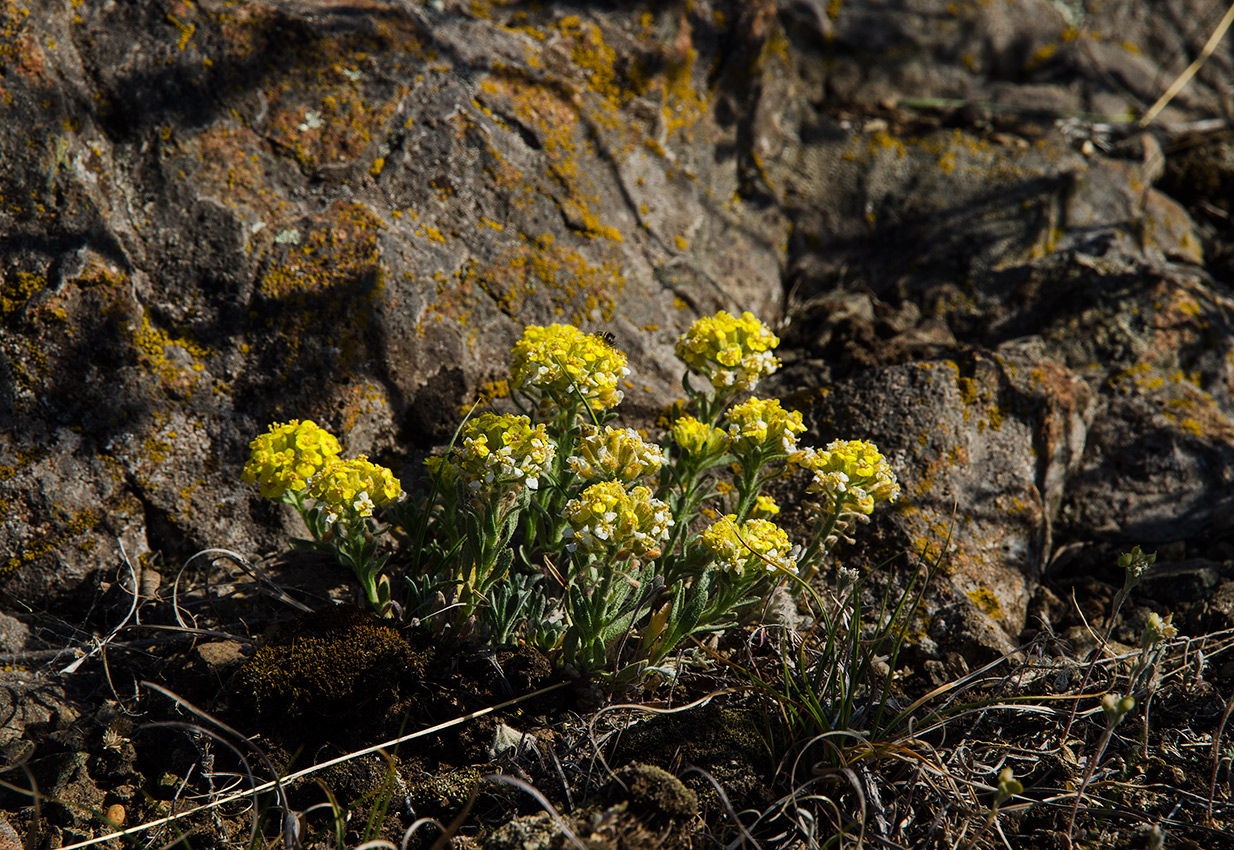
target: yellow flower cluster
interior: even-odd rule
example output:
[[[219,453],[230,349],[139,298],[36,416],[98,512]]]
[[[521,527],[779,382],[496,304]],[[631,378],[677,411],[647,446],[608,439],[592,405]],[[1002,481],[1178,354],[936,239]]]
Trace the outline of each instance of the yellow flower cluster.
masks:
[[[1167,615],[1163,618],[1159,613],[1153,612],[1148,614],[1145,626],[1141,636],[1141,646],[1146,649],[1158,644],[1171,640],[1178,636],[1178,629],[1172,623],[1172,614]]]
[[[455,469],[472,490],[489,489],[511,485],[524,486],[530,490],[538,490],[540,474],[549,466],[556,454],[556,445],[550,440],[544,424],[532,426],[529,417],[510,414],[484,413],[469,421],[462,432],[462,443],[452,454]]]
[[[690,369],[709,380],[714,388],[737,391],[753,389],[761,377],[772,374],[780,365],[780,361],[770,353],[780,342],[769,328],[749,312],[744,312],[739,319],[722,310],[714,316],[697,320],[679,339],[676,346],[676,354]]]
[[[607,481],[591,485],[566,504],[565,513],[569,526],[564,533],[570,541],[565,548],[572,552],[578,550],[595,553],[615,552],[619,558],[623,552],[645,558],[659,557],[661,544],[674,523],[668,505],[654,497],[647,486],[639,486],[628,492],[619,481]]]
[[[671,434],[674,441],[684,453],[697,457],[712,457],[723,453],[728,447],[728,436],[724,431],[702,422],[692,416],[684,415],[675,420],[671,427]]]
[[[659,447],[645,441],[633,428],[622,429],[605,426],[602,431],[591,425],[584,425],[582,435],[577,447],[578,454],[571,456],[567,461],[573,472],[585,480],[617,480],[629,484],[642,476],[655,474],[668,459],[664,451]]]
[[[335,460],[313,477],[309,484],[308,495],[328,510],[327,521],[334,522],[342,513],[351,513],[357,516],[371,516],[375,507],[383,507],[396,501],[404,494],[400,484],[388,468],[370,462],[364,454],[356,458],[345,460]]]
[[[867,441],[852,440],[831,442],[824,451],[809,449],[803,450],[794,458],[802,467],[813,471],[813,480],[807,488],[807,493],[824,496],[824,508],[828,513],[835,512],[839,503],[845,510],[869,516],[877,502],[893,502],[899,497],[900,487],[889,464],[875,446]]]
[[[542,408],[572,408],[581,396],[594,410],[615,407],[623,398],[623,393],[617,389],[618,382],[629,373],[624,354],[610,346],[600,337],[586,334],[573,326],[556,324],[547,327],[527,326],[521,340],[513,347],[510,386],[537,398]]]
[[[244,466],[242,478],[246,484],[259,484],[263,498],[280,499],[290,491],[299,492],[307,489],[309,480],[329,464],[341,451],[340,444],[334,436],[309,420],[292,420],[285,424],[274,423],[268,431],[250,442],[250,458]]]
[[[797,572],[796,560],[791,556],[791,546],[787,533],[770,521],[761,519],[750,519],[738,526],[735,515],[731,514],[720,519],[704,531],[701,537],[701,543],[719,569],[740,576],[747,572]]]
[[[796,435],[806,430],[800,411],[785,411],[777,399],[752,398],[730,409],[727,417],[728,431],[734,454],[747,457],[754,455],[773,453],[793,454],[797,450]]]
[[[754,505],[751,510],[750,516],[756,518],[768,518],[779,514],[781,509],[773,497],[766,495],[758,495]]]

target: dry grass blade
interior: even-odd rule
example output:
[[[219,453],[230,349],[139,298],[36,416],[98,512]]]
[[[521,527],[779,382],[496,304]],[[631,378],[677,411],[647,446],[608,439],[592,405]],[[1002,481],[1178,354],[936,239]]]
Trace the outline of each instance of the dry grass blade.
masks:
[[[247,759],[238,747],[219,734],[198,725],[176,721],[148,723],[148,727],[171,728],[179,729],[196,734],[205,735],[219,742],[232,751],[240,761],[249,779],[253,797],[253,816],[251,824],[249,846],[256,846],[258,835],[258,820],[259,802],[256,782]],[[288,847],[298,847],[298,843],[287,844]]]
[[[132,585],[132,602],[128,611],[119,624],[113,628],[109,634],[95,644],[94,648],[84,655],[80,656],[60,671],[63,675],[76,672],[85,661],[103,649],[128,623],[136,611],[140,600],[140,594],[139,579],[137,573],[128,557],[122,541],[117,541],[125,564],[128,569]]]
[[[173,607],[178,623],[183,627],[187,626],[181,618],[178,598],[180,581],[184,573],[192,563],[201,558],[210,558],[212,563],[220,558],[226,558],[238,566],[252,577],[276,599],[303,613],[311,613],[313,609],[290,596],[263,570],[251,562],[241,554],[228,549],[218,548],[209,548],[196,553],[187,560],[177,574],[173,587]]]
[[[183,812],[150,821],[107,836],[85,840],[59,849],[76,850],[101,844],[120,837],[139,834],[155,827],[171,823],[199,813],[211,810],[252,794],[259,794],[356,758],[396,746],[404,742],[431,735],[498,711],[506,709],[568,686],[571,682],[560,682],[505,702],[464,715],[455,719],[326,761],[287,775],[279,781],[270,781],[257,786],[250,790],[226,796]]]
[[[622,710],[629,710],[652,715],[667,715],[685,712],[706,705],[719,696],[733,691],[735,689],[720,689],[691,702],[674,708],[661,708],[655,706],[627,703],[605,706],[594,712],[588,720],[588,738],[592,742],[594,759],[598,759],[611,778],[624,785],[608,764],[601,750],[595,730],[596,721],[607,713]]]
[[[713,787],[720,799],[726,811],[739,831],[739,838],[728,846],[728,850],[734,850],[738,846],[745,848],[748,842],[755,850],[761,850],[761,845],[753,836],[742,822],[722,786],[706,771],[697,767],[690,767],[682,773],[683,777],[692,773],[698,773]]]
[[[1232,3],[1195,60],[1181,73],[1139,121],[1139,127],[1147,127],[1168,104],[1190,81],[1210,57],[1234,21],[1234,3]]]
[[[1213,741],[1213,763],[1211,775],[1209,794],[1206,811],[1209,823],[1213,823],[1213,808],[1216,791],[1217,775],[1222,758],[1221,749],[1221,742],[1227,722],[1234,707],[1234,692],[1226,701],[1223,713]]]
[[[587,845],[583,844],[551,802],[537,789],[529,783],[515,777],[499,774],[490,774],[484,778],[492,781],[505,783],[520,789],[532,796],[545,810],[553,819],[567,839],[580,850],[588,850]],[[440,850],[439,845],[435,844],[432,850]]]
[[[410,842],[415,833],[423,826],[430,825],[436,826],[441,833],[446,833],[447,829],[437,819],[425,817],[417,819],[409,826],[404,835],[400,850],[407,850]]]

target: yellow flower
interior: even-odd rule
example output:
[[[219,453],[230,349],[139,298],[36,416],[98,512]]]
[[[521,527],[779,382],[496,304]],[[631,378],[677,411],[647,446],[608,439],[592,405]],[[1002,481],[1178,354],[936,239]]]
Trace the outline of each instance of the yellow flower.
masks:
[[[313,478],[309,483],[308,494],[328,510],[328,521],[333,522],[342,514],[346,513],[361,517],[371,516],[375,507],[383,507],[397,501],[403,494],[401,485],[388,468],[370,462],[365,455],[347,460],[335,460]]]
[[[771,454],[792,454],[797,451],[796,435],[806,430],[800,411],[785,411],[778,400],[753,398],[731,408],[727,417],[728,432],[731,440],[733,453],[743,457]]]
[[[714,316],[697,320],[677,342],[676,353],[689,369],[708,379],[715,389],[737,391],[753,389],[761,377],[772,374],[781,364],[770,352],[779,344],[779,340],[768,327],[747,311],[738,319],[723,310]]]
[[[432,478],[438,482],[436,486],[440,489],[453,487],[456,481],[458,469],[443,456],[429,456],[423,461],[424,465],[428,470]]]
[[[751,510],[750,516],[754,518],[764,519],[780,514],[780,508],[775,499],[770,496],[764,495],[758,495],[755,504]]]
[[[1151,612],[1147,618],[1146,624],[1141,636],[1141,646],[1146,649],[1158,644],[1171,640],[1178,636],[1178,629],[1172,623],[1172,613],[1164,617],[1155,612]]]
[[[728,449],[728,436],[724,431],[702,422],[692,416],[684,415],[675,420],[671,427],[672,438],[684,453],[697,457],[709,457],[721,454]]]
[[[580,397],[594,409],[607,409],[621,402],[623,394],[617,387],[619,381],[629,373],[624,354],[608,345],[602,338],[584,333],[573,326],[556,324],[546,327],[526,326],[522,339],[513,347],[510,386],[537,399],[542,409],[577,407]]]
[[[565,513],[569,526],[565,531],[567,550],[597,553],[611,552],[620,557],[624,553],[653,558],[660,554],[660,543],[667,537],[669,529],[674,523],[668,505],[654,497],[649,487],[639,486],[628,492],[619,481],[607,481],[591,485],[566,504]]]
[[[259,483],[262,497],[280,500],[288,491],[299,492],[307,488],[309,480],[331,462],[342,451],[338,440],[311,420],[292,420],[288,423],[271,425],[270,430],[250,442],[250,458],[243,469],[242,480],[248,484]]]
[[[700,539],[703,547],[710,555],[713,562],[721,570],[740,576],[747,572],[797,572],[796,560],[791,556],[791,546],[787,533],[768,520],[750,519],[738,526],[735,515],[731,514],[720,519],[704,531]]]
[[[815,478],[807,488],[807,493],[824,496],[824,509],[829,513],[835,511],[838,504],[842,504],[844,510],[869,516],[877,502],[895,502],[899,495],[900,488],[893,470],[872,442],[858,440],[831,442],[823,452],[807,448],[792,458],[803,467],[812,471]]]
[[[572,470],[582,478],[590,480],[617,480],[628,483],[644,476],[656,473],[667,460],[664,451],[657,446],[646,442],[636,431],[630,428],[622,429],[605,426],[602,431],[591,425],[584,425],[582,435],[577,447],[578,454],[570,457],[567,462]]]
[[[539,486],[539,477],[555,457],[556,445],[550,440],[545,425],[532,426],[529,417],[510,414],[484,413],[470,420],[461,433],[461,445],[453,450],[450,457],[456,471],[473,491],[484,489],[494,491],[511,486],[536,490]]]

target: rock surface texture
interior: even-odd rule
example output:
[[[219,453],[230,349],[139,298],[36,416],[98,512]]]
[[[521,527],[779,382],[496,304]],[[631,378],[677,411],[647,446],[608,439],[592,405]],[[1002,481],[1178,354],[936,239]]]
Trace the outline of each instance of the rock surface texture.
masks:
[[[837,438],[874,438],[900,471],[906,497],[869,527],[886,526],[858,555],[874,562],[903,549],[928,555],[950,541],[942,595],[975,652],[1008,650],[1018,640],[1037,581],[1052,569],[1092,570],[1111,546],[1163,547],[1233,579],[1234,416],[1228,191],[1234,180],[1228,145],[1202,134],[1234,106],[1228,41],[1146,132],[1131,124],[1199,51],[1217,18],[1207,1],[1075,5],[1048,0],[837,2],[703,0],[640,4],[258,0],[145,3],[0,0],[0,567],[6,597],[38,610],[98,587],[157,555],[167,570],[205,546],[262,554],[285,545],[289,519],[238,482],[247,443],[271,421],[313,417],[343,437],[347,453],[366,452],[409,474],[424,450],[449,438],[464,406],[504,377],[507,352],[525,325],[564,321],[612,332],[632,361],[626,415],[649,419],[676,395],[672,342],[694,317],[725,307],[781,320],[786,367],[765,391],[799,400],[818,444]]]

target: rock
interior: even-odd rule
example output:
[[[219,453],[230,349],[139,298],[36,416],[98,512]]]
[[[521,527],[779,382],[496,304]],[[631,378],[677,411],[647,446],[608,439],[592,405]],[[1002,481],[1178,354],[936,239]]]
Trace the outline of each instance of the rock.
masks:
[[[618,796],[627,799],[631,808],[649,818],[662,818],[684,820],[696,816],[698,811],[697,795],[683,784],[679,779],[661,768],[652,765],[634,762],[617,771],[614,782],[620,784],[621,791],[613,790]]]
[[[939,540],[958,498],[953,570],[939,605],[967,599],[974,630],[1015,636],[1032,586],[1055,547],[1088,541],[1161,543],[1208,534],[1219,547],[1234,515],[1231,299],[1218,273],[1234,267],[1220,217],[1229,168],[1222,142],[1195,136],[1202,119],[1228,112],[1223,78],[1203,70],[1145,133],[1116,117],[1146,107],[1192,52],[1200,0],[1167,0],[1160,16],[1123,3],[1077,12],[1059,2],[816,4],[707,0],[636,15],[621,7],[517,9],[489,2],[435,4],[199,2],[156,8],[120,3],[69,8],[46,0],[18,0],[0,12],[1,113],[22,118],[0,122],[0,496],[4,589],[36,608],[93,595],[124,563],[158,554],[170,566],[211,545],[255,556],[283,549],[300,521],[238,483],[247,443],[272,421],[311,417],[340,434],[347,454],[368,453],[411,480],[425,451],[450,438],[464,404],[500,393],[508,349],[526,324],[566,321],[611,332],[632,361],[625,412],[644,422],[679,393],[671,343],[690,319],[718,308],[749,309],[773,322],[789,288],[783,392],[832,390],[814,409],[815,435],[873,436],[898,459],[912,490],[884,543]],[[1223,68],[1234,48],[1221,43],[1206,68]]]
[[[16,654],[25,649],[30,638],[30,628],[20,620],[5,613],[0,613],[0,652],[7,654]]]
[[[280,549],[296,525],[237,481],[247,443],[271,421],[312,417],[341,433],[347,453],[367,452],[401,468],[413,450],[448,437],[480,386],[503,378],[508,350],[525,324],[568,321],[613,332],[634,363],[627,407],[653,412],[677,394],[669,346],[695,315],[733,305],[774,316],[787,231],[783,213],[740,188],[735,122],[710,110],[707,76],[728,61],[720,4],[640,20],[618,10],[573,16],[550,8],[529,15],[498,7],[227,3],[210,0],[156,10],[118,4],[70,9],[39,0],[3,11],[4,111],[25,119],[0,122],[6,169],[0,177],[4,340],[0,356],[0,493],[7,515],[0,538],[10,590],[36,606],[91,584],[94,571],[117,563],[120,539],[133,559],[155,550],[176,562],[209,545],[256,553]]]
[[[7,718],[0,732],[0,745],[11,759],[18,760],[33,749],[32,734],[27,737],[27,727],[51,729],[73,714],[62,682],[50,681],[35,673],[13,669],[3,669],[0,674],[3,685],[0,689],[0,716]]]
[[[1180,24],[1185,21],[1214,23],[1211,6],[1200,0],[1169,0],[1157,5],[1117,4],[1083,7],[1040,0],[1018,0],[1014,3],[951,3],[947,0],[895,1],[875,6],[857,3],[829,6],[824,26],[808,26],[806,20],[788,30],[802,55],[818,54],[828,69],[817,76],[829,97],[869,108],[902,99],[951,99],[998,120],[1050,120],[1068,111],[1105,114],[1092,122],[1116,122],[1151,105],[1198,51],[1208,30]],[[1215,68],[1228,67],[1234,49],[1222,43],[1214,54],[1208,74],[1201,73],[1169,103],[1159,122],[1167,124],[1224,114],[1231,92]]]
[[[834,551],[840,563],[871,569],[907,552],[913,564],[942,560],[939,581],[946,581],[1004,636],[991,639],[988,626],[981,627],[981,642],[1003,653],[1024,626],[1027,603],[1052,548],[1053,524],[1063,497],[1065,480],[1083,453],[1091,396],[1087,384],[1057,364],[1019,351],[975,353],[959,361],[922,362],[864,370],[815,394],[806,413],[810,443],[821,447],[836,439],[871,439],[890,461],[902,485],[902,499],[893,507],[877,509],[869,524],[855,529],[856,551],[841,546]]]
[[[0,850],[23,850],[23,845],[19,836],[6,817],[0,813]]]
[[[557,846],[557,840],[563,834],[556,821],[548,812],[540,812],[536,814],[515,818],[500,826],[490,835],[484,846],[496,850],[541,850]]]

